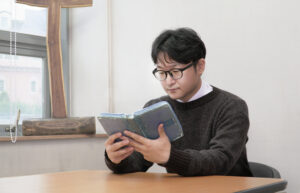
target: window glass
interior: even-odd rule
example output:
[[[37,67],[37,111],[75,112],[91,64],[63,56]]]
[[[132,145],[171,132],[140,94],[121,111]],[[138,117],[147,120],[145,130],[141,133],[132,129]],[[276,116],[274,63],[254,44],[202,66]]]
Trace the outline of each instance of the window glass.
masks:
[[[36,92],[36,81],[31,81],[31,92]]]
[[[4,80],[1,80],[0,78],[0,93],[4,91]]]
[[[39,7],[31,6],[26,5],[17,3],[16,4],[14,0],[0,0],[0,30],[10,31],[12,30],[21,33],[36,35],[41,36],[46,36],[47,24],[47,8],[43,8]]]
[[[11,115],[16,113],[17,109],[20,108],[21,112],[21,119],[32,118],[42,118],[43,114],[43,105],[44,101],[43,92],[43,85],[44,75],[43,71],[44,61],[42,58],[18,56],[13,64],[9,55],[0,54],[0,90],[1,88],[1,80],[3,80],[3,91],[0,92],[0,124],[9,124]]]

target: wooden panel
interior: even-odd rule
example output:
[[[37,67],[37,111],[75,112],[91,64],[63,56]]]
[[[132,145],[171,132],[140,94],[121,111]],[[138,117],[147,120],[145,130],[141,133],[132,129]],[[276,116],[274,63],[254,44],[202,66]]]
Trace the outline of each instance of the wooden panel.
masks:
[[[43,135],[47,135],[80,134],[95,134],[96,128],[95,121],[95,117],[85,117],[83,118],[77,118],[55,119],[46,119],[28,120],[24,120],[22,126],[22,131],[24,136],[30,136],[34,135],[36,136]]]

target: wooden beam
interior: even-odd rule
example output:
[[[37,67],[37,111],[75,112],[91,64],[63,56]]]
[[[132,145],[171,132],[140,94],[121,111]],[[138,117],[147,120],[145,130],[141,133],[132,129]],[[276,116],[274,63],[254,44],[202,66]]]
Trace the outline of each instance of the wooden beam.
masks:
[[[32,136],[53,135],[60,135],[81,134],[95,134],[96,129],[95,122],[95,117],[85,117],[83,118],[77,118],[55,119],[46,119],[28,120],[24,120],[22,126],[23,137],[24,136]]]
[[[92,0],[83,0],[85,1],[81,0],[60,0],[61,7],[66,8],[82,7],[92,6]]]
[[[48,63],[49,75],[50,81],[51,110],[51,114],[53,118],[67,118],[67,108],[66,104],[64,84],[63,71],[62,55],[61,46],[61,40],[60,23],[61,9],[60,5],[56,1],[52,1],[48,9],[48,26],[47,41]]]
[[[16,0],[16,3],[19,3],[28,5],[33,6],[44,7],[48,7],[49,3],[48,0],[42,0],[44,1],[38,0]]]

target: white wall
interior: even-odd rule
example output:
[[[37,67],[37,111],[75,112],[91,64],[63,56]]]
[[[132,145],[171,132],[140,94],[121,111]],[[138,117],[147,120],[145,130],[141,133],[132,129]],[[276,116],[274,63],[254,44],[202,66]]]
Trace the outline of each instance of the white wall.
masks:
[[[0,177],[4,177],[35,174],[77,170],[103,170],[107,169],[103,157],[104,153],[103,138],[87,138],[83,139],[50,140],[28,141],[19,141],[15,144],[8,142],[0,142]]]
[[[300,177],[298,163],[300,156],[299,152],[300,148],[296,140],[299,134],[300,116],[300,80],[298,76],[300,69],[300,11],[299,13],[300,2],[296,0],[250,0],[246,1],[232,0],[135,0],[111,0],[112,6],[112,50],[113,70],[114,112],[120,112],[130,113],[142,107],[147,100],[164,94],[159,84],[152,76],[151,71],[153,67],[150,55],[152,41],[164,28],[191,27],[198,32],[206,44],[207,48],[207,66],[205,78],[209,83],[237,94],[247,101],[249,108],[251,124],[248,147],[249,160],[266,163],[279,169],[283,177],[289,181],[288,192],[299,192],[300,186],[297,182]],[[99,26],[104,16],[97,4],[103,4],[105,0],[94,0],[95,5],[92,9],[73,11],[73,17],[74,23],[82,17],[97,18],[84,21],[84,26],[73,27],[73,40],[77,39],[80,44],[72,43],[73,56],[72,71],[72,103],[74,115],[91,114],[95,115],[108,110],[107,106],[108,78],[106,73],[107,65],[105,56],[106,31],[101,31],[106,26]],[[83,44],[89,45],[82,54],[74,54],[81,51]],[[81,36],[87,32],[90,36]],[[85,86],[85,92],[80,91]],[[79,61],[85,62],[84,66]],[[100,33],[91,33],[95,31]]]

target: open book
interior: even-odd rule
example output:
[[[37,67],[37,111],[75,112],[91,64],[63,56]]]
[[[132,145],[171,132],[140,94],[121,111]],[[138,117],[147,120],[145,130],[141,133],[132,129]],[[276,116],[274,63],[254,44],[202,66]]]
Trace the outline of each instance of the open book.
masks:
[[[123,132],[124,130],[128,130],[145,137],[151,139],[156,139],[159,137],[158,128],[159,124],[162,123],[165,131],[170,140],[173,141],[183,136],[183,133],[181,125],[179,121],[171,107],[169,103],[162,101],[147,107],[130,115],[124,114],[103,113],[97,117],[107,134],[111,135],[118,132]]]

